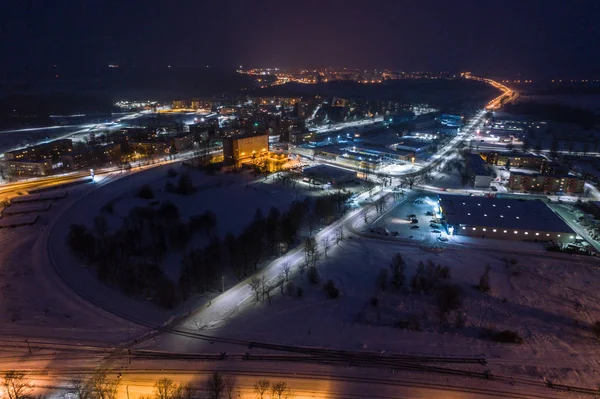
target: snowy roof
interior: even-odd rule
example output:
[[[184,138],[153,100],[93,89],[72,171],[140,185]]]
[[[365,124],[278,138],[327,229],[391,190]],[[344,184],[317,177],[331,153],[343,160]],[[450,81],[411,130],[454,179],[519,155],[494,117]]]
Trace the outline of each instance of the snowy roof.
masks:
[[[327,178],[340,179],[354,177],[356,176],[356,172],[327,165],[318,165],[310,167],[304,169],[303,172],[305,175],[322,178]]]
[[[557,215],[540,200],[503,199],[482,197],[445,195],[440,193],[439,198],[442,210],[448,224],[453,225],[483,226],[500,228],[565,233],[572,233],[570,227]]]

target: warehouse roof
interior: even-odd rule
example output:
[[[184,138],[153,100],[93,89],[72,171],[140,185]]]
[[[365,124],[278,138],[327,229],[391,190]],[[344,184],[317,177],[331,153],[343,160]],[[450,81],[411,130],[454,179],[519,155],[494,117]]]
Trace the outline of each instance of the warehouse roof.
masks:
[[[538,200],[504,199],[481,197],[447,195],[441,194],[439,198],[443,214],[448,224],[453,225],[482,226],[510,229],[567,233],[572,233],[571,228],[542,201]]]

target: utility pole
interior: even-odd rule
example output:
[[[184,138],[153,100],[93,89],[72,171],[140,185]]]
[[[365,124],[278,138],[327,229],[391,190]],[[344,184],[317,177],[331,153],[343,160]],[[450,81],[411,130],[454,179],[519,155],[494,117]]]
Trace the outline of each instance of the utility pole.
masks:
[[[222,275],[222,292],[224,292],[224,275]]]
[[[30,355],[32,354],[32,352],[29,341],[27,340],[24,341],[26,342],[28,346],[28,350]]]

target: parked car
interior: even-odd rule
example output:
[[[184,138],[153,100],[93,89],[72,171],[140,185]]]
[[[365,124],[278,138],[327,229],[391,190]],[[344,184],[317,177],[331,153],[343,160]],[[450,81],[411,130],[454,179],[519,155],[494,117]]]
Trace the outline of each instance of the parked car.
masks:
[[[406,217],[409,219],[416,218],[416,215],[415,214],[411,214]]]
[[[496,186],[492,186],[490,187],[492,191],[498,191],[498,188]]]
[[[441,233],[441,231],[437,229],[435,229],[431,231],[433,232],[431,233],[437,233],[435,234],[440,233]]]
[[[439,241],[443,241],[444,242],[448,241],[448,238],[446,237],[441,236],[437,237],[438,242]]]
[[[410,220],[411,225],[412,224],[414,224],[418,223],[418,219],[414,218]]]
[[[439,226],[435,224],[431,223],[433,224],[430,224],[430,227],[435,229],[439,228]]]
[[[419,226],[415,225],[410,227],[412,228],[410,229],[419,229]]]
[[[390,233],[392,236],[398,236],[399,234],[399,232],[398,231],[394,231]]]
[[[432,211],[427,211],[425,215],[428,216],[433,216],[434,215]]]

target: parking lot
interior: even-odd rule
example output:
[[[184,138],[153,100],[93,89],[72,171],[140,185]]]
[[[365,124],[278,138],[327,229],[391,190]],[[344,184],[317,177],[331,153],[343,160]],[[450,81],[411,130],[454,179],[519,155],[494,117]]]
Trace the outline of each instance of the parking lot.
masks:
[[[402,202],[392,210],[373,221],[371,227],[375,233],[385,234],[385,229],[392,235],[396,235],[403,238],[412,238],[426,241],[447,240],[447,235],[445,230],[435,218],[434,208],[437,203],[437,195],[424,195],[421,193],[416,193],[410,195]]]

